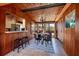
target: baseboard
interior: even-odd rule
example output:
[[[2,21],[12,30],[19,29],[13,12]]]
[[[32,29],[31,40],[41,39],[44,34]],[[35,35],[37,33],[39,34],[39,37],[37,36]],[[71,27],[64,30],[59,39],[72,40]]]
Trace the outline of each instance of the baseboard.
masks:
[[[61,42],[59,43],[62,43],[63,45],[63,43],[59,38],[55,38]]]

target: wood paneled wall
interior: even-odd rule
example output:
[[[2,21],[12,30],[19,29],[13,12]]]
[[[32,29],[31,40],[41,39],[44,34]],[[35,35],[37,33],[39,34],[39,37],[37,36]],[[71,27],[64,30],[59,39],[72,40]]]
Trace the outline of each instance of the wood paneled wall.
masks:
[[[75,37],[76,41],[75,42],[76,46],[75,47],[76,51],[76,55],[79,55],[79,3],[75,5],[76,7],[75,6],[76,10],[76,23],[75,27],[76,26],[75,31],[76,35],[75,33],[76,39]]]
[[[75,46],[76,46],[75,41],[76,40],[75,37],[75,28],[66,28],[65,25],[65,16],[73,10],[75,9],[75,4],[71,4],[70,6],[66,11],[61,18],[63,18],[61,19],[59,20],[57,24],[58,28],[58,37],[61,41],[62,36],[63,38],[63,46],[65,50],[68,55],[76,55],[76,51]],[[63,36],[62,34],[63,31]],[[63,21],[61,20],[63,19]],[[62,29],[63,29],[63,30],[62,31]]]
[[[57,38],[62,42],[63,42],[64,34],[63,36],[64,32],[64,25],[63,21],[64,21],[62,17],[61,20],[58,21],[57,26],[57,30],[58,28],[57,33]]]
[[[57,27],[58,31],[57,29],[58,37],[63,43],[64,50],[65,50],[68,55],[79,55],[79,35],[78,37],[79,33],[79,5],[78,7],[79,4],[71,4],[69,8],[68,6],[68,9],[66,11],[57,23]],[[29,30],[27,31],[30,32],[30,19],[28,17],[24,16],[25,15],[21,12],[20,11],[18,8],[19,7],[11,7],[14,5],[8,5],[6,6],[4,7],[6,8],[2,7],[0,9],[0,55],[4,55],[9,52],[10,52],[12,48],[11,45],[12,40],[13,40],[18,37],[16,32],[14,35],[13,33],[9,34],[5,33],[5,13],[7,13],[8,12],[13,14],[19,17],[22,17],[28,20],[26,20],[26,25],[28,25],[27,29]],[[69,29],[68,30],[65,26],[65,16],[73,10],[75,9],[76,11],[76,17],[75,21],[76,19],[76,24],[74,29],[70,29],[72,28]],[[20,36],[22,34],[23,36],[23,33],[20,33]],[[28,36],[31,34],[29,32],[29,35]]]
[[[6,13],[10,13],[16,16],[16,17],[20,17],[25,18],[28,32],[28,36],[30,37],[30,33],[29,29],[30,31],[30,26],[29,25],[31,20],[21,12],[18,8],[19,7],[17,7],[12,4],[7,5],[2,7],[0,7],[0,55],[4,55],[12,50],[12,46],[13,47],[11,43],[14,42],[12,41],[18,37],[18,34],[16,33],[5,33],[5,22],[6,18],[5,20],[5,15]],[[25,33],[23,32],[24,33],[20,33],[19,32],[20,36],[25,36],[23,34]]]
[[[28,36],[30,40],[31,37],[27,35],[30,35],[26,33],[28,32],[15,32],[11,33],[5,33],[4,39],[4,43],[3,50],[1,51],[5,51],[1,54],[4,55],[8,53],[13,50],[14,42],[15,39],[20,38],[27,36]]]

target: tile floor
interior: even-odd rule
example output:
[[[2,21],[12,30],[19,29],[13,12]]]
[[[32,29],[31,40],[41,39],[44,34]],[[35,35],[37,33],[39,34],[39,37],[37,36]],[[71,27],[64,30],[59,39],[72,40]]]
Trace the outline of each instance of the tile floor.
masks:
[[[52,39],[54,51],[56,56],[67,56],[67,55],[64,50],[63,45],[60,41],[56,39]]]
[[[28,46],[23,49],[20,49],[20,51],[21,52],[17,53],[17,48],[16,50],[11,52],[4,56],[66,56],[66,52],[65,54],[62,44],[56,39],[52,38],[52,45],[49,44],[46,48],[45,44],[42,45],[40,42],[37,46],[37,44],[33,38],[30,42],[30,45],[26,45]]]

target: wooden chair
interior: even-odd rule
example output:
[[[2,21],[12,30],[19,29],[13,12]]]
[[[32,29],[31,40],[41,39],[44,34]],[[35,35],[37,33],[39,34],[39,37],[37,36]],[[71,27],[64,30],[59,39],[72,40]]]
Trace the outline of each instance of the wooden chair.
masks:
[[[47,46],[49,43],[49,41],[52,45],[52,40],[50,36],[51,35],[47,35],[45,34],[43,38],[42,44],[46,43],[45,44],[47,48]]]
[[[36,38],[37,44],[40,43],[41,39],[42,39],[41,34],[38,34],[38,37]]]

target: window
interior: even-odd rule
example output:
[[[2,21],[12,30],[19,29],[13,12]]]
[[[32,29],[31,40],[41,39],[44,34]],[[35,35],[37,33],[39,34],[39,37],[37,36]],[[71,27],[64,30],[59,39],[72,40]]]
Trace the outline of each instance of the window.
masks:
[[[50,25],[50,31],[53,31],[54,33],[55,29],[55,24],[53,23],[51,24]]]

